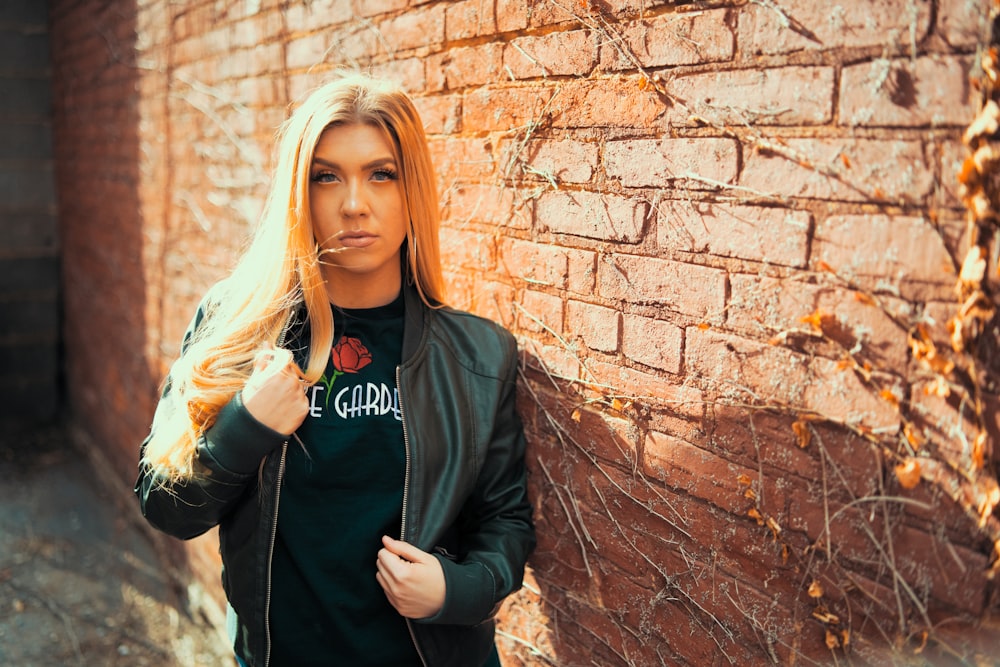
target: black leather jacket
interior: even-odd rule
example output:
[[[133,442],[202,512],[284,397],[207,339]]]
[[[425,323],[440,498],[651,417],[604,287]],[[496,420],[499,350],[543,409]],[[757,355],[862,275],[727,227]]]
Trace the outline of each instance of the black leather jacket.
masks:
[[[510,333],[490,321],[452,309],[429,309],[407,288],[402,362],[397,371],[407,459],[402,512],[402,539],[438,557],[446,579],[446,601],[435,617],[407,622],[419,654],[427,667],[482,665],[492,648],[494,627],[492,618],[503,598],[521,586],[524,565],[536,542],[526,492],[523,429],[515,410],[516,344]],[[135,489],[145,518],[156,528],[182,539],[193,538],[218,524],[223,567],[223,583],[236,623],[234,645],[251,667],[268,667],[270,646],[269,627],[270,565],[288,439],[257,422],[246,410],[238,393],[202,437],[197,449],[195,477],[189,482],[165,490],[146,467],[141,466]],[[293,325],[288,341],[308,340],[307,323]],[[188,332],[198,325],[205,312],[203,305]],[[300,363],[306,356],[305,344],[295,351]]]

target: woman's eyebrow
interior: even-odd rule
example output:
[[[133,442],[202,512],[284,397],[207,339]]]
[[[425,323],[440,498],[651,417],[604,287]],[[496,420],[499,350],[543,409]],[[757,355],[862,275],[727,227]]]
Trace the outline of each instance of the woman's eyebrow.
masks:
[[[364,170],[368,170],[374,168],[386,166],[395,166],[395,160],[391,157],[387,156],[374,159],[360,166]],[[313,162],[331,168],[336,169],[340,168],[340,165],[333,161],[319,156],[314,156]]]

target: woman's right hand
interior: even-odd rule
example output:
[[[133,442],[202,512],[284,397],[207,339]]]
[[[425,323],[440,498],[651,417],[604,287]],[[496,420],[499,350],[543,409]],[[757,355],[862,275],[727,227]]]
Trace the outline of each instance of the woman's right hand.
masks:
[[[255,359],[253,371],[242,391],[242,398],[245,407],[254,418],[266,426],[279,433],[290,435],[301,425],[309,411],[309,405],[301,372],[288,350],[270,347],[258,353]]]

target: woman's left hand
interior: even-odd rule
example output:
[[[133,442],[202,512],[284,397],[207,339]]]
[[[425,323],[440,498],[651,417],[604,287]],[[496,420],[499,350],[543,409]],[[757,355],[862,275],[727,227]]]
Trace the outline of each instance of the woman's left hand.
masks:
[[[404,617],[415,619],[430,617],[437,613],[444,604],[446,587],[443,570],[437,558],[403,541],[396,540],[384,535],[382,541],[384,546],[378,553],[376,578],[393,607]]]

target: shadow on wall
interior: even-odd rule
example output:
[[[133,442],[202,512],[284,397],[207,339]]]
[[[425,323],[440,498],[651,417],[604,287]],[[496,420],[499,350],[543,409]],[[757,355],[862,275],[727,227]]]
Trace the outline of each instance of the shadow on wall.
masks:
[[[165,212],[166,182],[143,191],[143,171],[153,161],[144,149],[140,122],[140,83],[143,74],[150,75],[136,60],[137,8],[133,1],[52,0],[50,18],[52,45],[53,132],[63,283],[66,396],[74,438],[102,470],[100,476],[109,488],[135,478],[139,443],[148,431],[160,381],[147,358],[150,322],[156,327],[157,305],[148,300],[146,263],[162,222],[143,216]],[[162,539],[160,546],[177,573],[185,571],[186,555],[180,544]],[[159,191],[143,206],[143,192]],[[187,592],[176,591],[182,600]]]
[[[528,355],[518,403],[530,437],[527,460],[539,542],[522,590],[506,603],[498,628],[508,665],[823,664],[844,660],[887,665],[903,659],[926,659],[928,664],[964,664],[995,654],[1000,628],[983,619],[995,605],[987,575],[991,547],[956,503],[930,486],[903,489],[875,446],[840,426],[812,423],[805,444],[793,416],[742,406],[679,403],[670,419],[655,421],[639,407],[602,404],[553,381],[538,358]]]

